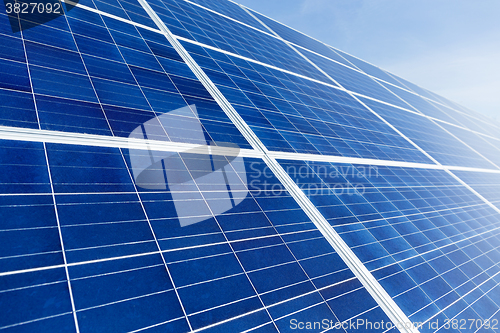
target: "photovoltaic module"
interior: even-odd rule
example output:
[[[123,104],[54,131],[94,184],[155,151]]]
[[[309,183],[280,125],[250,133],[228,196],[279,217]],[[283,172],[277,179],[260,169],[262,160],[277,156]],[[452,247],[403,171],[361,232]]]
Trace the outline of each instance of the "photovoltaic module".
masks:
[[[97,0],[28,2],[5,0],[0,6],[0,329],[4,332],[350,332],[500,332],[500,124],[375,66],[303,34],[239,4],[224,0]]]

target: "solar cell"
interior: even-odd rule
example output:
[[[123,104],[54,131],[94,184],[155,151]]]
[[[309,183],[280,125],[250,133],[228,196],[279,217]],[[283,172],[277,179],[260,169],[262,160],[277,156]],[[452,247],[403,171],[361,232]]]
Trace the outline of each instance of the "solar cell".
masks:
[[[468,146],[446,131],[457,132],[459,128],[441,123],[436,123],[426,117],[366,99],[362,99],[369,107],[382,116],[423,149],[439,162],[446,165],[474,167],[479,167],[493,169],[497,168],[495,165],[487,160],[470,146]],[[488,156],[494,154],[495,149],[493,146],[491,150],[487,152]],[[480,150],[489,150],[485,144]]]
[[[191,53],[196,60],[268,148],[272,150],[331,155],[425,162],[430,161],[407,142],[359,103],[352,99],[348,94],[336,89],[312,82],[227,55],[195,46],[184,42],[183,44]]]
[[[292,332],[298,331],[389,332],[497,332],[500,318],[499,253],[500,189],[499,124],[418,86],[235,3],[222,0],[82,0],[64,15],[22,31],[12,32],[8,17],[0,12],[0,290],[0,330],[19,332],[145,332]]]
[[[414,169],[295,161],[280,161],[284,168],[361,260],[413,322],[440,322],[444,324],[445,320],[478,319],[495,315],[498,308],[498,268],[497,264],[498,212],[488,206],[467,189],[443,171],[437,170]],[[481,294],[480,299],[473,297],[473,293]]]
[[[16,325],[26,330],[71,328],[71,303],[74,303],[78,325],[81,331],[141,330],[150,327],[182,331],[210,326],[220,331],[229,330],[239,331],[261,326],[275,331],[289,327],[289,320],[347,320],[366,311],[365,318],[386,318],[376,303],[274,176],[270,175],[263,160],[237,157],[228,164],[228,157],[187,153],[168,153],[143,150],[52,144],[46,144],[48,170],[42,143],[3,142],[2,154],[14,149],[24,151],[10,164],[23,167],[24,172],[1,188],[10,195],[3,196],[2,213],[6,220],[2,227],[3,291],[5,301],[31,304],[25,293],[33,293],[34,310],[27,311],[26,305],[14,307],[2,323],[2,327]],[[142,182],[138,176],[146,170],[136,165],[151,154],[162,163],[152,163],[149,170],[161,167],[166,176],[151,173],[148,179],[153,183]],[[39,309],[36,304],[49,296],[53,298],[53,305]],[[345,302],[357,305],[353,310],[343,310],[336,305]],[[2,165],[3,173],[13,176],[8,165]],[[64,272],[64,266],[68,269],[69,283]],[[218,159],[220,169],[213,172]],[[147,186],[163,184],[163,188]],[[19,191],[23,196],[11,196]],[[40,216],[34,222],[32,215]]]

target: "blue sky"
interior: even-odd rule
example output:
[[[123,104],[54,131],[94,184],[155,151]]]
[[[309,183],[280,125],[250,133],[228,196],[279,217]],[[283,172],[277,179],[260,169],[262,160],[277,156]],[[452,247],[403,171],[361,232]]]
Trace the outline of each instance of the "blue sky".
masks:
[[[500,121],[500,0],[490,0],[467,1],[459,0],[261,0],[235,0],[240,3],[337,48],[363,59],[476,111],[481,112]]]

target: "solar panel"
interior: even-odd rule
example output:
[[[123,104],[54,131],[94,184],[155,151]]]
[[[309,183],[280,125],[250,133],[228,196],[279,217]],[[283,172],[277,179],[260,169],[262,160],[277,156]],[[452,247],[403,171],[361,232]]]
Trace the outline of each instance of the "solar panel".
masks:
[[[202,328],[217,324],[218,331],[258,328],[274,331],[288,327],[290,318],[339,321],[355,317],[359,312],[333,309],[338,302],[357,304],[356,311],[366,311],[367,318],[387,318],[360,283],[276,179],[268,174],[262,159],[236,157],[229,164],[225,156],[218,156],[219,164],[224,160],[222,168],[213,173],[215,156],[198,154],[55,144],[31,143],[3,141],[3,152],[19,151],[18,160],[1,168],[10,176],[9,184],[4,184],[2,209],[5,220],[2,230],[3,296],[16,305],[9,308],[2,324],[5,328],[18,326],[25,330],[72,328],[72,305],[81,331],[145,330],[149,327],[179,331]],[[145,169],[138,164],[151,154],[160,160]],[[151,171],[159,167],[167,176],[160,181]],[[24,308],[27,295],[36,295],[29,304],[33,308],[27,313]],[[140,174],[148,172],[148,181],[140,180]],[[22,169],[17,173],[8,171],[14,167]],[[40,302],[50,296],[50,303]],[[127,320],[123,320],[123,313],[129,314]],[[45,151],[49,167],[45,163]]]
[[[347,94],[337,89],[312,82],[270,68],[198,47],[183,43],[203,69],[268,148],[272,150],[331,155],[425,162],[429,160],[369,111]]]
[[[478,319],[484,314],[479,309],[488,308],[490,316],[494,314],[498,300],[498,267],[496,263],[499,254],[495,244],[498,239],[497,221],[499,212],[489,207],[461,184],[441,170],[381,167],[293,161],[281,161],[286,171],[306,193],[330,223],[407,314],[412,321],[428,323],[436,320],[444,323],[445,318]],[[482,298],[478,299],[468,296],[481,289]]]
[[[496,166],[487,160],[472,147],[459,140],[453,133],[461,129],[460,128],[438,122],[433,122],[433,120],[418,114],[399,109],[373,101],[366,99],[362,99],[365,104],[384,117],[392,124],[396,126],[403,133],[441,163],[447,165],[492,168]],[[466,129],[461,130],[467,133]],[[467,155],[467,159],[462,158]]]
[[[497,332],[500,306],[500,196],[499,125],[440,96],[229,0],[85,0],[64,5],[66,12],[41,24],[3,13],[9,5],[0,4],[0,246],[0,329],[14,332],[294,332],[299,331],[322,332]]]
[[[310,37],[288,27],[261,14],[250,9],[247,9],[257,18],[268,27],[275,32],[281,37],[304,49],[307,49],[319,54],[330,59],[334,60],[347,66],[354,67],[351,63],[341,56],[339,56],[336,52],[326,45]]]

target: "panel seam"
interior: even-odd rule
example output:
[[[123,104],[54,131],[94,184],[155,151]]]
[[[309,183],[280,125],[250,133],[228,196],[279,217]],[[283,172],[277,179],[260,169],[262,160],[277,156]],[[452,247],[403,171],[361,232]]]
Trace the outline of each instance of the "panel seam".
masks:
[[[373,276],[361,262],[340,236],[336,233],[329,223],[294,182],[277,161],[269,155],[269,151],[236,111],[225,97],[208,77],[187,51],[173,35],[156,13],[145,0],[138,0],[143,7],[179,54],[233,122],[254,149],[263,152],[263,160],[300,206],[357,277],[366,289],[396,325],[403,326],[410,321]],[[419,330],[402,328],[402,332],[417,332]]]
[[[289,74],[299,77],[330,87],[347,92],[349,90],[315,79],[269,64],[237,54],[184,37],[178,35],[172,34],[175,38],[219,52],[226,54],[267,67]],[[423,117],[446,124],[498,141],[500,141],[500,139],[483,133],[477,132],[462,125],[450,123],[444,120],[436,118],[404,108],[400,106],[352,91],[349,92],[359,96],[415,114],[417,114]],[[160,34],[165,35],[162,31],[133,21],[129,19],[125,19],[115,15],[104,12],[100,10],[76,3],[70,0],[61,0],[61,1],[98,14],[104,16],[151,31]],[[352,68],[297,44],[286,41],[290,44],[322,57],[326,59],[356,71],[373,79],[379,80],[386,83],[420,97],[446,107],[447,106],[439,102],[420,95],[410,90],[395,85],[366,73],[358,68]],[[455,109],[451,109],[457,112],[464,114],[464,113]],[[268,34],[268,35],[278,39],[275,35]],[[323,43],[326,47],[333,48],[330,46]],[[202,8],[206,9],[204,6],[196,5]],[[472,117],[481,122],[483,120]],[[243,23],[237,20],[234,22]],[[262,32],[261,30],[256,29],[257,31]],[[374,65],[381,70],[386,71]],[[215,12],[220,15],[222,14]],[[183,1],[190,2],[185,0]],[[286,26],[291,29],[294,29]]]
[[[134,138],[129,138],[92,134],[23,128],[16,127],[0,126],[0,139],[6,140],[36,142],[43,142],[61,144],[80,145],[100,147],[123,148],[172,152],[186,152],[203,155],[208,154],[222,156],[237,156],[253,158],[262,158],[264,153],[254,149],[250,149],[208,145],[202,145],[190,143]],[[416,162],[412,162],[376,159],[327,155],[273,151],[268,151],[267,154],[274,159],[283,160],[294,160],[364,165],[390,166],[406,168],[432,169],[439,170],[450,170],[489,173],[500,173],[500,170],[449,165],[428,164]]]
[[[412,323],[409,319],[383,287],[380,284],[347,244],[343,240],[297,185],[294,183],[291,186],[295,193],[294,197],[302,202],[305,209],[309,210],[321,226],[321,231],[330,242],[335,244],[334,248],[344,260],[366,289],[389,318],[401,332],[420,332],[417,328],[412,325],[409,327],[404,323]],[[293,50],[297,53],[333,82],[345,90],[356,100],[361,103],[357,98],[313,62],[305,56],[289,43],[256,17],[244,7],[241,7],[246,11]],[[277,172],[274,174],[281,176],[283,183],[294,182],[282,168],[283,172]],[[370,111],[386,124],[403,137],[405,136],[383,118],[367,107]],[[418,149],[425,154],[419,147],[413,144]],[[437,162],[431,158],[432,162]]]
[[[312,61],[300,52],[289,42],[281,37],[275,32],[271,28],[267,27],[264,23],[259,20],[268,30],[272,32],[286,44],[292,49],[300,55],[311,64],[318,70],[327,77],[333,82],[338,85],[342,88],[351,96],[362,105],[395,131],[402,137],[435,163],[440,166],[450,175],[474,194],[485,203],[493,209],[499,213],[500,213],[500,209],[483,196],[476,191],[469,185],[465,182],[434,158],[428,153],[386,120],[381,116],[356,97],[353,93],[346,89],[322,69]],[[247,12],[251,15],[257,20],[259,19],[254,16],[247,10]],[[498,168],[499,167],[491,162],[490,163]],[[405,101],[410,107],[411,105]],[[242,8],[246,10],[243,6]],[[467,144],[466,146],[470,148]],[[486,157],[485,160],[490,161],[486,159]]]

